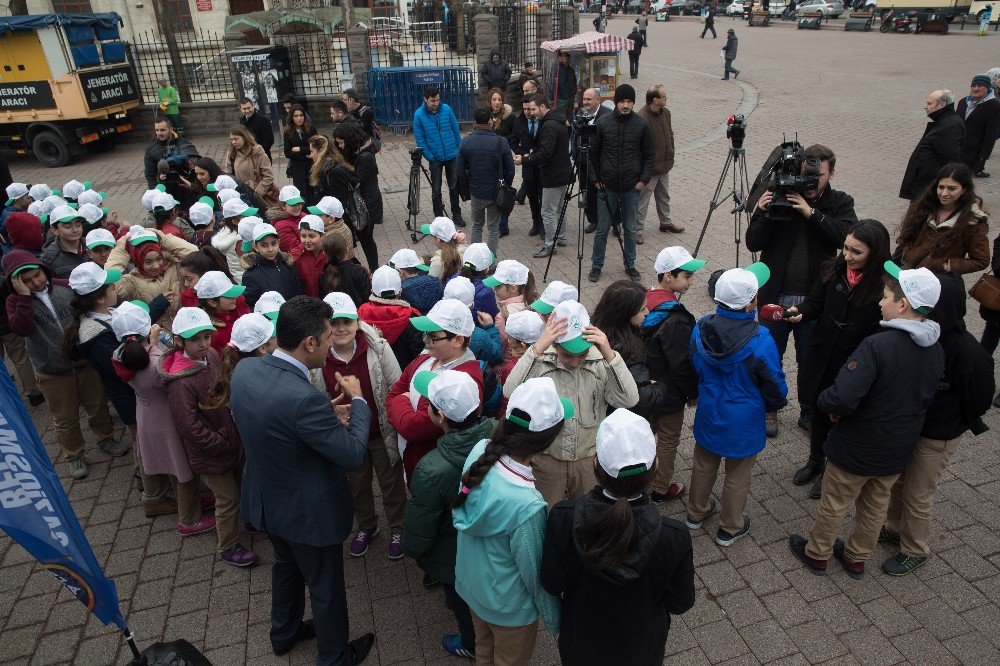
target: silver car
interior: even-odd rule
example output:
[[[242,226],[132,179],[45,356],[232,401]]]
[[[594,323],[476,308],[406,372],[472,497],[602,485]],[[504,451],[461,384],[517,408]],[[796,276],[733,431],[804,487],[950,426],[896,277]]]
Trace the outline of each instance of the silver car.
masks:
[[[797,12],[799,16],[809,13],[813,13],[818,12],[829,18],[839,18],[845,10],[843,3],[839,0],[804,0],[797,6]]]

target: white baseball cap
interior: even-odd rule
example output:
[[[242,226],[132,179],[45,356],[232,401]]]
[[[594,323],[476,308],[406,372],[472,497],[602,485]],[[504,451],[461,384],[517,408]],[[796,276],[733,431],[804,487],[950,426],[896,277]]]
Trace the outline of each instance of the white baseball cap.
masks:
[[[656,439],[647,420],[624,408],[618,408],[601,423],[596,433],[596,453],[600,467],[613,478],[620,478],[641,474],[653,469],[656,456]]]
[[[473,243],[467,247],[462,257],[463,263],[468,266],[471,266],[477,273],[485,271],[493,264],[495,259],[494,255],[486,243]]]
[[[228,201],[240,198],[239,192],[234,189],[224,189],[217,192],[216,196],[221,205],[224,205]]]
[[[529,345],[534,344],[540,337],[544,328],[544,322],[539,314],[531,310],[523,310],[510,315],[506,320],[505,325],[505,333],[508,337]]]
[[[158,238],[154,230],[146,228],[140,225],[132,225],[128,232],[130,236],[129,241],[130,245],[136,246],[144,242],[158,242]]]
[[[280,202],[292,205],[305,203],[298,188],[293,185],[286,185],[280,189],[278,198]]]
[[[62,222],[69,222],[75,219],[81,218],[80,213],[76,210],[68,205],[61,205],[52,210],[49,215],[50,220],[50,224],[56,224]]]
[[[46,184],[42,183],[38,183],[31,186],[28,191],[28,194],[37,202],[41,201],[48,197],[53,195],[53,190]]]
[[[214,219],[214,203],[210,197],[205,196],[201,198],[190,207],[189,212],[189,218],[193,226],[205,226],[211,223]]]
[[[564,301],[556,306],[553,311],[552,316],[556,318],[565,318],[567,323],[567,329],[556,341],[564,350],[572,354],[580,354],[588,350],[593,344],[583,338],[583,329],[591,325],[589,314],[584,306],[578,302],[572,301]]]
[[[419,394],[427,398],[434,407],[451,421],[462,422],[480,406],[480,395],[478,385],[468,373],[454,370],[444,370],[440,372],[425,371],[418,372],[413,379],[414,388]]]
[[[706,264],[705,260],[696,259],[684,248],[680,246],[674,246],[665,248],[659,252],[654,263],[654,271],[658,274],[666,273],[678,269],[686,271],[696,271]]]
[[[117,339],[121,340],[128,335],[138,335],[145,337],[149,335],[151,324],[151,320],[148,305],[141,301],[126,301],[111,310],[111,323],[112,329]]]
[[[275,336],[275,322],[258,313],[248,313],[237,319],[232,328],[229,345],[244,353],[250,353],[262,346],[271,338]]]
[[[562,421],[573,417],[575,410],[571,402],[567,399],[559,396],[554,381],[548,377],[536,377],[527,380],[514,389],[507,404],[505,418],[534,432],[545,431]],[[528,414],[528,420],[512,413],[516,409]]]
[[[229,175],[221,174],[216,179],[214,182],[206,187],[207,192],[208,191],[237,190],[238,185],[235,179]]]
[[[330,318],[343,318],[355,320],[358,319],[357,307],[349,295],[342,292],[330,292],[322,299],[334,310]]]
[[[530,308],[542,314],[549,314],[554,310],[555,306],[564,301],[571,300],[576,301],[579,297],[579,291],[573,286],[561,281],[553,281],[547,285],[540,297],[530,305]]]
[[[222,297],[235,298],[241,295],[245,292],[246,287],[241,285],[235,285],[231,281],[222,271],[209,271],[202,275],[195,285],[194,289],[199,299],[210,299]]]
[[[78,295],[85,295],[93,293],[105,285],[114,283],[122,279],[122,272],[118,270],[105,270],[91,260],[76,266],[72,271],[69,278],[69,285]]]
[[[318,216],[313,214],[309,214],[302,217],[299,222],[299,230],[310,230],[318,233],[323,234],[325,230],[325,222]]]
[[[244,216],[256,216],[258,209],[249,206],[239,198],[234,198],[227,201],[223,204],[223,217],[228,218]]]
[[[101,207],[106,194],[92,189],[87,189],[77,197],[77,201],[81,206],[85,204],[91,204],[97,207]]]
[[[5,204],[6,206],[10,206],[14,201],[30,193],[29,187],[23,183],[12,183],[6,187],[6,192],[8,199]]]
[[[152,202],[153,210],[158,208],[164,210],[171,210],[175,208],[179,202],[170,194],[166,192],[159,192],[158,194],[152,197]]]
[[[41,200],[37,200],[30,203],[26,211],[36,216],[43,223],[47,221],[48,217],[46,210],[45,202]]]
[[[426,316],[410,318],[410,322],[421,332],[431,332],[446,331],[456,335],[461,335],[465,337],[470,337],[474,331],[475,327],[470,308],[460,301],[448,298],[444,298],[436,303],[431,309]]]
[[[936,304],[939,299],[941,291],[941,285],[939,279],[927,268],[903,270],[892,261],[886,261],[884,265],[885,271],[898,280],[904,295],[913,309],[922,314],[928,314]]]
[[[324,196],[316,205],[308,207],[307,212],[317,215],[329,215],[339,219],[343,217],[344,213],[344,208],[339,199],[331,196]]]
[[[471,309],[474,305],[475,288],[471,280],[463,276],[458,276],[450,279],[443,291],[443,298],[456,299],[464,304]]]
[[[99,207],[89,203],[79,204],[78,214],[90,224],[95,224],[107,214],[107,209]]]
[[[397,251],[389,260],[388,265],[397,269],[401,269],[416,268],[425,272],[429,272],[429,266],[423,263],[415,251],[409,248],[405,248]]]
[[[44,211],[46,215],[51,215],[51,212],[58,207],[66,206],[67,202],[62,197],[53,194],[43,200]]]
[[[172,333],[182,338],[187,339],[203,331],[214,331],[215,327],[212,323],[208,314],[199,308],[195,307],[182,307],[177,312],[172,324]]]
[[[256,227],[264,223],[260,217],[250,215],[241,219],[237,226],[238,234],[244,242],[248,244],[254,240],[254,234]],[[245,251],[249,251],[247,247],[243,246]]]
[[[719,278],[716,284],[714,301],[734,310],[742,310],[754,299],[760,287],[766,283],[770,276],[770,269],[763,262],[757,262],[744,268],[736,268],[725,271]]]
[[[283,295],[276,291],[266,291],[258,299],[254,307],[254,312],[261,314],[273,320],[277,319],[280,308],[285,302]]]
[[[85,191],[91,188],[91,182],[82,183],[74,179],[65,184],[62,189],[62,195],[64,198],[76,200]]]
[[[154,197],[158,196],[158,194],[164,190],[154,188],[145,191],[141,198],[141,203],[144,209],[151,212],[153,209],[153,203]]]
[[[515,260],[503,260],[498,263],[492,276],[487,277],[482,282],[489,287],[496,287],[502,284],[517,286],[524,285],[528,282],[529,274],[529,270],[526,266]]]
[[[432,235],[445,242],[450,242],[458,232],[453,221],[446,217],[437,217],[429,224],[421,225],[420,231],[424,234]]]
[[[98,228],[88,232],[85,238],[85,245],[87,249],[93,249],[100,246],[114,247],[116,243],[115,239],[112,233],[106,229],[102,228]]]
[[[374,271],[371,278],[372,288],[372,294],[384,298],[393,298],[401,292],[401,279],[397,270],[389,266],[382,266]]]
[[[253,242],[257,242],[269,235],[280,236],[274,226],[268,223],[261,223],[254,227],[253,234]]]

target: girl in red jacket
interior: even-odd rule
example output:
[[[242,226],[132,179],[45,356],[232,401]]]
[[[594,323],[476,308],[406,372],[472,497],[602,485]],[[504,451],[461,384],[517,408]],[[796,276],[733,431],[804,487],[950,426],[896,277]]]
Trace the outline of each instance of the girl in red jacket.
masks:
[[[182,289],[180,296],[180,307],[198,307],[198,297],[194,289],[200,278],[209,271],[221,271],[234,284],[238,282],[230,271],[228,263],[224,255],[217,249],[210,245],[206,245],[182,258],[179,264],[179,271]]]
[[[274,221],[273,226],[278,230],[280,250],[294,255],[295,248],[300,245],[300,233],[304,202],[299,189],[293,185],[288,185],[281,188],[278,196],[282,217]],[[307,294],[314,297],[316,294]]]
[[[298,224],[298,234],[300,242],[290,251],[300,283],[302,287],[303,294],[313,297],[320,297],[320,281],[327,264],[327,257],[323,248],[324,221],[318,216],[310,214],[302,217]]]
[[[233,326],[237,319],[251,311],[243,299],[244,286],[236,285],[221,271],[209,271],[202,276],[195,285],[195,292],[198,297],[199,305],[211,318],[215,329],[211,337],[211,346],[217,352],[221,352],[230,341]]]

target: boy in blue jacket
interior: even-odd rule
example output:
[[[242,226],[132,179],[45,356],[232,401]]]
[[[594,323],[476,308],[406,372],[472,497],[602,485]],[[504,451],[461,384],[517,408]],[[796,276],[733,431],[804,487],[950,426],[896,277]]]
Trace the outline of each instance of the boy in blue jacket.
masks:
[[[749,533],[750,520],[744,513],[754,460],[766,443],[765,413],[778,410],[786,405],[787,386],[776,346],[769,332],[755,321],[758,289],[769,279],[770,271],[765,264],[758,262],[747,267],[728,270],[719,278],[715,288],[716,313],[703,318],[694,326],[690,346],[691,359],[698,376],[698,403],[694,424],[695,441],[687,520],[688,529],[697,529],[716,509],[716,501],[709,499],[721,462],[725,458],[725,481],[716,544],[726,547]]]

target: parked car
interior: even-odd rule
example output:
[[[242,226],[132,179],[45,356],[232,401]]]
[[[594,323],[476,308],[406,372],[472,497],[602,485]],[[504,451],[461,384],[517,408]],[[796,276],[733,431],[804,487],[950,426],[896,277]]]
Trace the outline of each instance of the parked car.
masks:
[[[845,10],[843,3],[838,0],[804,0],[798,6],[797,11],[799,16],[809,13],[813,13],[818,12],[829,18],[839,18]]]
[[[742,16],[745,10],[744,7],[744,3],[740,0],[733,0],[730,4],[726,6],[725,11],[726,16]]]
[[[667,9],[668,13],[674,15],[683,15],[687,16],[700,14],[705,5],[698,0],[673,0]]]

